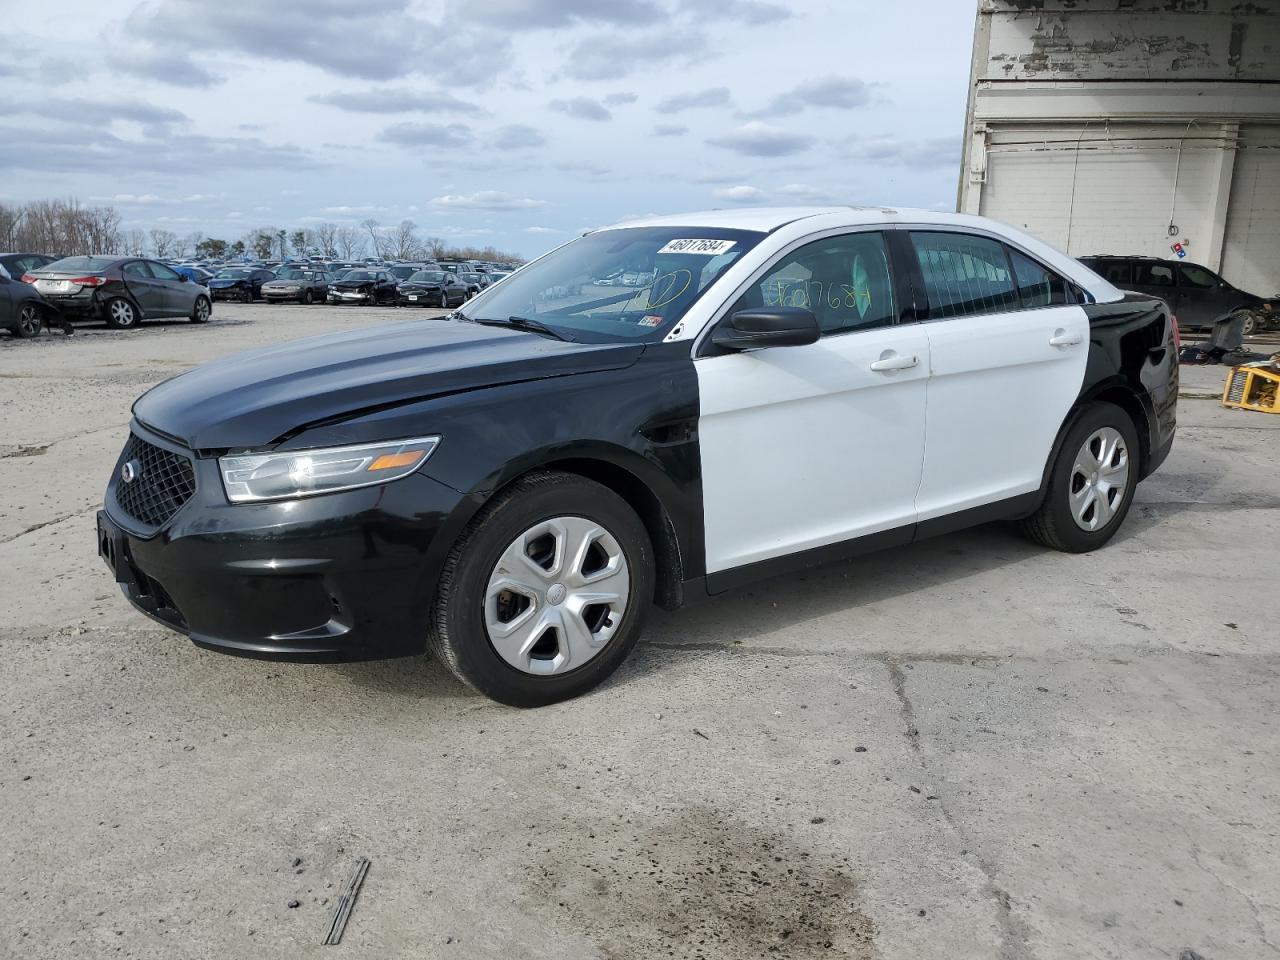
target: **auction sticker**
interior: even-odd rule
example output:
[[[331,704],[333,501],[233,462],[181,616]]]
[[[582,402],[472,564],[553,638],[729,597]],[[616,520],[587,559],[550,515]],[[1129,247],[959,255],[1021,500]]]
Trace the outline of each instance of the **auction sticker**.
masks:
[[[736,245],[736,241],[711,239],[676,239],[669,242],[657,252],[661,254],[693,254],[711,256],[719,256],[729,251]]]

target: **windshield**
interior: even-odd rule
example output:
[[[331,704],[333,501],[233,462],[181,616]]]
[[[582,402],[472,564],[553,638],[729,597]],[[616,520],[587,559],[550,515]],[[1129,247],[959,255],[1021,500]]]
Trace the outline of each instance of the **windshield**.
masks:
[[[388,268],[388,272],[398,279],[406,279],[416,272],[420,268],[413,266],[394,266]]]
[[[250,271],[246,270],[222,270],[216,274],[215,279],[247,279],[250,275]]]
[[[420,271],[413,274],[409,278],[409,282],[422,283],[440,283],[444,281],[445,273],[438,271]]]
[[[279,271],[277,275],[279,279],[290,280],[312,279],[315,276],[313,272],[294,268],[296,269],[283,269]]]
[[[466,317],[503,322],[514,316],[534,319],[550,327],[569,331],[578,339],[598,342],[660,338],[679,321],[694,302],[729,266],[765,236],[758,232],[690,226],[664,227],[625,228],[597,232],[570,243],[485,290],[467,306]]]
[[[375,275],[371,272],[366,270],[351,270],[343,275],[342,279],[348,281],[370,281],[376,279]]]

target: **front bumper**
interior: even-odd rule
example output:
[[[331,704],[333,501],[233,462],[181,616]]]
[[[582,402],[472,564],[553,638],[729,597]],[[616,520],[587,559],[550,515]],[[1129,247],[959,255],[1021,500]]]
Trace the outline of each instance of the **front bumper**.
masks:
[[[407,292],[397,292],[397,301],[400,305],[409,306],[435,306],[439,305],[441,293],[437,290],[414,290]]]
[[[365,303],[373,301],[375,297],[374,293],[362,291],[330,291],[327,296],[328,302],[339,303]]]
[[[98,519],[98,549],[128,600],[147,616],[187,636],[200,646],[242,656],[299,661],[355,661],[417,654],[425,649],[427,619],[438,579],[452,544],[472,511],[467,497],[420,473],[386,485],[293,500],[235,505],[226,501],[215,459],[195,459],[196,493],[161,529],[150,531],[124,511],[116,497],[117,478],[109,486]],[[135,432],[151,442],[179,449],[135,425]]]
[[[251,292],[248,288],[242,287],[228,287],[224,288],[210,288],[210,295],[213,300],[228,300],[239,301],[244,300],[247,294],[251,296]]]

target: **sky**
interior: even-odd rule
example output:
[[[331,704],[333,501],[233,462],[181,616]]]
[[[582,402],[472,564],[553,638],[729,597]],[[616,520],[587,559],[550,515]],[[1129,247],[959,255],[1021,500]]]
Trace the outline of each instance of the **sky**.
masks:
[[[128,228],[160,228],[233,240],[260,226],[417,222],[421,235],[534,256],[593,227],[637,216],[747,205],[866,204],[954,209],[976,5],[962,0],[928,0],[899,4],[855,0],[75,0],[58,0],[56,17],[35,16],[15,0],[0,0],[0,12],[11,5],[0,84],[0,201],[61,197],[118,207]]]

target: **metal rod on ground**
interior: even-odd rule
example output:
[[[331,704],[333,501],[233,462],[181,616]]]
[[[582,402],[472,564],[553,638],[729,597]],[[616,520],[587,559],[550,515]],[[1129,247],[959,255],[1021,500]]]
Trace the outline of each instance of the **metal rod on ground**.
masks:
[[[350,879],[335,903],[334,910],[323,945],[335,945],[339,944],[356,900],[370,865],[370,860],[362,857],[357,863]]]

